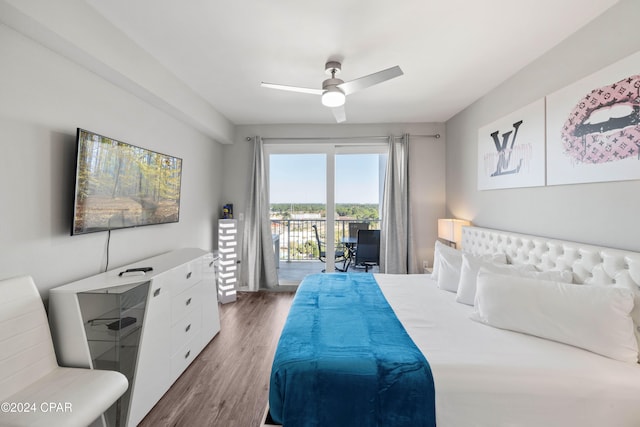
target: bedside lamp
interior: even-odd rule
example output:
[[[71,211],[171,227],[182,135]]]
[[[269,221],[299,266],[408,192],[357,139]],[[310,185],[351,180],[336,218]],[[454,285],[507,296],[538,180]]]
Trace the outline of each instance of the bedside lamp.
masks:
[[[460,245],[462,238],[462,227],[471,225],[470,221],[457,219],[438,219],[438,238],[448,242],[451,245],[456,248]]]

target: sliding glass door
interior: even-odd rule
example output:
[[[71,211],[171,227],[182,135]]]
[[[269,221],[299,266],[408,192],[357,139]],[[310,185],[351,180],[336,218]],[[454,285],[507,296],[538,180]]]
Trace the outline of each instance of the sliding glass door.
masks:
[[[299,281],[298,277],[306,275],[304,261],[320,260],[321,255],[318,243],[319,237],[325,235],[326,227],[327,198],[326,193],[326,167],[327,155],[323,153],[308,154],[300,153],[279,153],[269,155],[270,187],[270,214],[273,234],[278,236],[278,241],[276,257],[278,261],[280,282]],[[281,263],[287,263],[284,267]]]
[[[379,215],[386,160],[386,144],[331,144],[265,144],[269,164],[271,217],[273,233],[279,235],[279,251],[276,255],[280,262],[279,274],[280,284],[296,284],[307,274],[324,270],[331,272],[346,267],[340,253],[345,251],[344,243],[350,235],[349,225],[353,223],[365,223],[371,228],[379,228]]]

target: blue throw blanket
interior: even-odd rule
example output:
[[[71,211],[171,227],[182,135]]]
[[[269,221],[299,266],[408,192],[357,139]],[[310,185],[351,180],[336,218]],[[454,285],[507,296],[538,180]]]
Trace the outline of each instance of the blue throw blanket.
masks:
[[[308,276],[299,287],[283,330],[275,356],[271,375],[269,399],[272,419],[286,427],[309,426],[325,427],[330,426],[435,427],[435,394],[432,374],[428,362],[409,336],[389,305],[372,274],[318,274]]]

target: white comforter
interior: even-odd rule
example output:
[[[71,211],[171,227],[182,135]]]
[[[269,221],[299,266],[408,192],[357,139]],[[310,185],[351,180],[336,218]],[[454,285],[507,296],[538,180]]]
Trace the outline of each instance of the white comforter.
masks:
[[[437,422],[438,427],[499,427],[503,426],[568,427],[588,426],[599,427],[640,427],[640,365],[616,361],[581,349],[523,334],[494,328],[469,320],[473,308],[456,302],[454,293],[439,289],[429,275],[396,275],[376,274],[375,277],[387,299],[413,340],[429,361],[435,379]]]

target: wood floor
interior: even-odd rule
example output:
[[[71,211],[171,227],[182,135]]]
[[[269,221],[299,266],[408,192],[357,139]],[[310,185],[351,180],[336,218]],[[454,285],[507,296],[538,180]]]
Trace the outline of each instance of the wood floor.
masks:
[[[269,375],[276,345],[294,294],[290,292],[241,292],[236,302],[219,306],[221,319],[221,330],[138,426],[147,427],[170,426],[207,427],[256,427],[261,425],[268,398]]]

